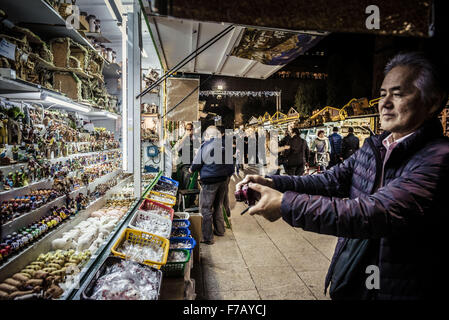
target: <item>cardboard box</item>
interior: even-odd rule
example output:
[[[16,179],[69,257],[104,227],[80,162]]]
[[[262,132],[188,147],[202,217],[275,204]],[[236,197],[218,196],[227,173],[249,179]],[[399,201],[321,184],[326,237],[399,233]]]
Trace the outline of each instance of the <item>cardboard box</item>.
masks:
[[[78,30],[82,31],[89,32],[89,24],[85,16],[81,16],[81,14],[79,18],[80,28]]]
[[[55,72],[53,75],[53,89],[60,92],[65,94],[71,99],[76,101],[80,100],[82,96],[81,91],[81,83],[76,80],[71,72]]]
[[[196,243],[196,245],[193,251],[194,264],[195,263],[200,263],[200,243],[202,236],[202,217],[201,213],[197,212],[192,212],[194,213],[190,213],[189,212],[190,216],[189,220],[191,224],[190,227],[191,234],[194,239],[195,239]]]

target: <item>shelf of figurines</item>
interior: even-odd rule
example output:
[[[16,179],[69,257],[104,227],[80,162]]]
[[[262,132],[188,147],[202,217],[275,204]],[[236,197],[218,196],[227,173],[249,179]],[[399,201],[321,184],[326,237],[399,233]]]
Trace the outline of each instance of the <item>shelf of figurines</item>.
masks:
[[[1,233],[2,237],[9,235],[22,228],[29,225],[45,216],[49,209],[56,206],[60,206],[70,199],[77,198],[81,193],[86,194],[91,194],[97,187],[106,183],[121,173],[121,169],[117,169],[104,175],[87,184],[82,185],[77,184],[65,188],[67,189],[59,191],[59,187],[62,183],[58,179],[53,183],[50,181],[42,183],[39,189],[30,190],[29,194],[2,201],[1,209],[2,218]],[[8,220],[8,216],[15,206],[17,211],[13,212]],[[28,204],[28,208],[22,208]]]
[[[0,166],[0,200],[6,199],[4,198],[21,196],[27,193],[29,190],[39,188],[46,185],[54,179],[52,178],[66,175],[69,177],[79,177],[85,172],[100,165],[121,157],[121,149],[114,149],[110,150],[91,152],[71,155],[64,157],[50,159],[46,159],[38,164],[33,158],[28,161],[5,166]]]
[[[62,7],[58,8],[59,10],[44,0],[22,0],[20,1],[6,1],[2,3],[0,8],[6,13],[7,17],[15,23],[19,23],[24,26],[33,29],[33,31],[38,32],[47,36],[58,37],[68,37],[77,42],[88,47],[107,63],[109,63],[100,52],[99,53],[87,37],[90,35],[83,36],[76,28],[68,28],[66,25],[66,20],[68,16],[65,9],[68,4],[61,4]],[[64,18],[60,13],[64,13],[67,17]],[[22,14],[26,11],[26,15]]]
[[[78,290],[80,284],[88,275],[92,267],[118,233],[123,225],[135,208],[139,201],[122,195],[120,190],[131,181],[132,177],[128,175],[98,199],[92,202],[85,208],[79,211],[73,216],[69,217],[65,223],[59,225],[22,254],[2,268],[0,274],[0,286],[11,283],[11,279],[25,279],[20,276],[24,276],[34,279],[44,279],[44,283],[34,280],[23,282],[19,286],[23,292],[2,292],[0,299],[54,299],[65,300]],[[121,195],[120,199],[111,197],[113,193]],[[53,263],[59,263],[59,270],[51,269],[57,266]],[[40,266],[39,270],[34,266]]]
[[[105,81],[105,76],[115,78],[118,82],[120,66],[116,62],[110,63],[92,44],[75,30],[66,28],[64,19],[63,26],[48,25],[46,21],[42,21],[43,24],[33,24],[27,28],[22,25],[5,28],[0,23],[0,39],[5,46],[12,49],[6,53],[2,54],[0,61],[0,74],[5,77],[0,81],[0,91],[6,92],[25,91],[38,91],[44,88],[63,95],[72,101],[95,106],[102,110],[113,111],[118,109],[118,100],[117,96],[109,94]],[[36,1],[9,1],[0,5],[0,9],[4,9],[7,17],[9,11],[23,19],[23,12],[27,12],[26,18],[32,19],[28,13],[38,3],[36,11],[43,10],[39,4],[44,1],[34,0]],[[17,6],[25,6],[26,10],[17,10]],[[46,39],[43,39],[33,32],[37,32]],[[73,31],[78,37],[73,37]],[[31,2],[30,7],[25,3]]]
[[[33,217],[35,223],[31,223],[19,229],[26,232],[21,234],[26,236],[17,237],[14,233],[3,237],[1,246],[3,255],[8,242],[10,247],[15,246],[16,251],[8,253],[0,262],[0,281],[23,268],[32,261],[35,260],[40,253],[51,251],[53,247],[52,241],[84,220],[93,212],[104,206],[107,199],[111,199],[111,193],[119,191],[121,187],[128,183],[130,178],[129,174],[124,174],[119,170],[113,174],[110,174],[101,181],[96,181],[95,186],[89,186],[90,193],[85,187],[73,191],[69,194],[71,201],[68,201],[66,196],[62,197],[55,202],[46,205],[46,210],[41,218]],[[110,200],[120,202],[120,200]]]

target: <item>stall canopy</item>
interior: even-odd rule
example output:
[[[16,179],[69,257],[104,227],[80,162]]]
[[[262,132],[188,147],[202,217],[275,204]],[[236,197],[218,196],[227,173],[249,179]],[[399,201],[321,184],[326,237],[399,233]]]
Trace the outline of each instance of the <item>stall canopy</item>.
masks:
[[[269,30],[269,29],[247,27],[236,24],[231,30],[177,71],[186,73],[209,74],[250,78],[265,79],[291,61],[311,48],[328,33],[322,32]],[[196,50],[232,25],[227,23],[204,22],[159,16],[148,15],[148,21],[153,38],[163,66],[165,70],[170,70]]]
[[[173,0],[169,1],[156,1],[151,10],[161,14],[179,18],[232,23],[244,25],[260,26],[288,30],[317,30],[333,32],[347,32],[426,37],[431,36],[433,32],[435,10],[445,10],[440,6],[443,1],[421,0],[355,0],[339,1],[317,0],[280,0],[276,1],[266,0],[254,0],[238,1],[234,0],[222,1],[198,0]],[[434,6],[437,2],[438,7]],[[378,23],[376,27],[376,18]]]

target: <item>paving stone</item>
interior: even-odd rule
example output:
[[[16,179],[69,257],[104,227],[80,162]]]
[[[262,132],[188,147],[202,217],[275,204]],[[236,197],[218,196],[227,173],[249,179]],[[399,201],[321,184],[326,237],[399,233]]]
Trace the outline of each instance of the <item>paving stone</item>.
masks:
[[[315,300],[316,298],[302,281],[292,267],[287,266],[285,267],[249,267],[251,275],[256,285],[258,291],[262,299],[273,300],[271,299],[280,300]]]
[[[320,270],[327,270],[330,264],[330,260],[328,259],[320,253],[316,251],[316,253],[305,254],[301,255],[294,255],[286,257],[288,261],[297,272],[315,271]]]
[[[320,300],[330,300],[329,293],[326,294],[328,295],[324,295],[324,288],[325,278],[327,271],[309,271],[307,272],[299,272],[298,274],[301,279],[305,282],[307,286],[313,293],[316,298]]]
[[[260,300],[260,297],[257,291],[258,290],[240,290],[238,291],[210,291],[206,293],[206,296],[208,300]]]
[[[226,239],[225,237],[215,237],[215,244],[209,245],[202,244],[202,250],[203,264],[219,264],[226,263],[245,264],[244,260],[235,240]]]
[[[255,286],[248,269],[244,266],[231,263],[224,264],[208,265],[203,265],[203,277],[205,285],[205,292],[214,291],[228,291],[251,290],[255,290]]]
[[[288,262],[274,244],[270,241],[257,241],[250,240],[246,241],[239,241],[238,244],[243,256],[243,258],[248,266],[284,266],[288,265]]]

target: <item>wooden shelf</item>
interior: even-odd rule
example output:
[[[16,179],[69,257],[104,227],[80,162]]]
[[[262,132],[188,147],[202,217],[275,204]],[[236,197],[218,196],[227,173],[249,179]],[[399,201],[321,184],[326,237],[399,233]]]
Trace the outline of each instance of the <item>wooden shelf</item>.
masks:
[[[95,38],[98,42],[103,43],[111,43],[111,41],[110,41],[100,33],[94,32],[81,31],[79,32],[83,34],[87,37],[91,37]]]

